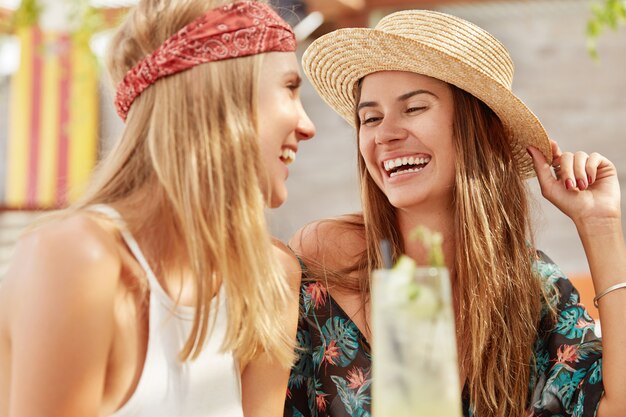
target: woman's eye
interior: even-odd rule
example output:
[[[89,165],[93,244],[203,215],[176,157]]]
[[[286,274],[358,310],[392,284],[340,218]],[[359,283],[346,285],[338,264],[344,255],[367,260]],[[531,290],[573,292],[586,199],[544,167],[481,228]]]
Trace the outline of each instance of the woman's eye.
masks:
[[[381,118],[382,117],[373,116],[372,117],[368,117],[364,118],[361,119],[361,125],[366,125],[374,123],[380,120]]]
[[[411,107],[406,110],[407,113],[412,113],[424,110],[426,107],[424,106],[420,106],[422,107]]]

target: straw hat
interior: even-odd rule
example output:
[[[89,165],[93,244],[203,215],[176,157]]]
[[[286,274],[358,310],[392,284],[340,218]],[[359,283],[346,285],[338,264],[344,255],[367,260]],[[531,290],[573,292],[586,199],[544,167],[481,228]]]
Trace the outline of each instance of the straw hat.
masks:
[[[538,119],[526,105],[512,93],[513,63],[505,47],[489,33],[477,26],[460,18],[439,12],[420,10],[410,10],[393,13],[383,18],[374,29],[364,28],[351,28],[336,30],[317,39],[308,47],[303,57],[304,71],[321,97],[337,112],[352,125],[355,121],[355,90],[357,82],[366,75],[376,72],[388,70],[410,71],[439,79],[467,91],[487,104],[499,117],[507,130],[523,177],[528,178],[535,175],[526,147],[530,144],[541,150],[551,163],[552,155],[548,135]]]

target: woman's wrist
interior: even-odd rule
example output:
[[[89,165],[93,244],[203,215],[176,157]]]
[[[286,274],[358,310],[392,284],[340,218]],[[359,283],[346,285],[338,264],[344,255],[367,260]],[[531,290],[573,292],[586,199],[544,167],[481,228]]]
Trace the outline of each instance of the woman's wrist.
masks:
[[[592,239],[604,239],[613,237],[623,240],[623,232],[621,216],[612,216],[610,217],[604,217],[600,218],[596,217],[575,219],[574,222],[580,236],[583,239],[587,238]]]
[[[622,228],[622,223],[620,219],[604,219],[601,221],[594,220],[577,224],[578,231],[584,248],[591,272],[593,278],[596,294],[600,294],[613,285],[626,281],[626,245]]]

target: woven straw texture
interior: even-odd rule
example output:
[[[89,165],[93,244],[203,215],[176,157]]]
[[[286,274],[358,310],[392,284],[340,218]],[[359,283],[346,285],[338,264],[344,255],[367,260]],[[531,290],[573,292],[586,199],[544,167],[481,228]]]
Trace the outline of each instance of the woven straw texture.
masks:
[[[507,130],[520,171],[525,179],[535,175],[526,147],[531,145],[541,150],[551,163],[552,157],[548,135],[538,119],[526,105],[512,93],[513,64],[506,48],[490,34],[479,27],[462,19],[443,13],[421,10],[408,10],[391,14],[382,19],[374,29],[364,28],[340,29],[318,38],[307,49],[303,57],[304,71],[323,100],[351,124],[355,123],[355,90],[357,82],[366,75],[385,70],[409,71],[433,77],[454,85],[470,93],[484,102],[498,115]]]

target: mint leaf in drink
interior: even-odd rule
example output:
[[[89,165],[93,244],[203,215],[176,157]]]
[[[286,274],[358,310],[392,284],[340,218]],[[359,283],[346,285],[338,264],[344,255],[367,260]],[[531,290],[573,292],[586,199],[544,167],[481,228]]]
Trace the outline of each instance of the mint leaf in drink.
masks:
[[[443,244],[443,238],[441,233],[432,231],[425,226],[419,225],[409,235],[410,240],[417,240],[422,244],[428,255],[428,265],[436,267],[444,267],[444,259],[442,246]]]
[[[401,255],[394,266],[393,265],[392,271],[402,272],[411,275],[413,274],[417,266],[415,261],[410,257],[406,255]]]
[[[433,288],[413,282],[407,289],[409,296],[409,302],[406,303],[406,309],[414,318],[432,318],[437,314],[440,308],[440,304],[439,299]]]
[[[402,255],[398,260],[390,272],[392,276],[387,288],[387,302],[401,308],[408,313],[417,318],[433,317],[439,309],[440,305],[437,295],[432,288],[416,281],[416,275],[418,267],[415,261],[406,255]]]

